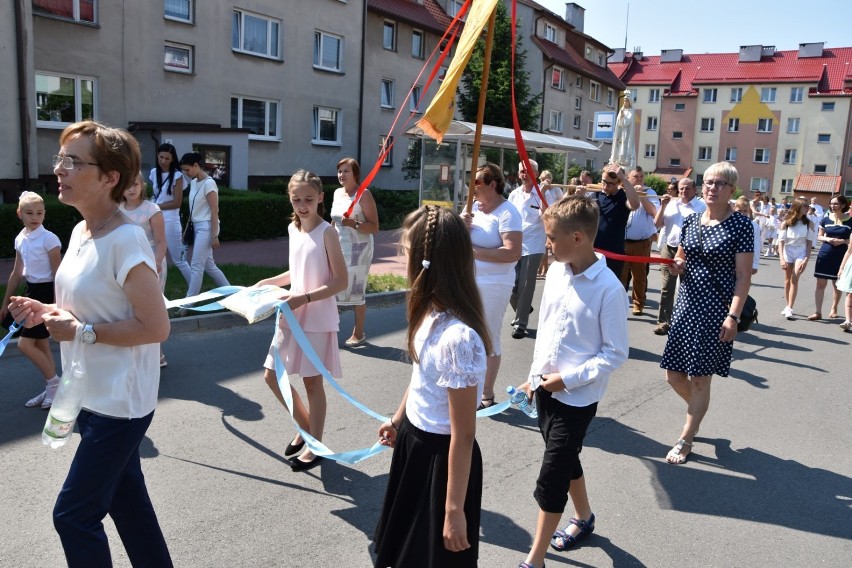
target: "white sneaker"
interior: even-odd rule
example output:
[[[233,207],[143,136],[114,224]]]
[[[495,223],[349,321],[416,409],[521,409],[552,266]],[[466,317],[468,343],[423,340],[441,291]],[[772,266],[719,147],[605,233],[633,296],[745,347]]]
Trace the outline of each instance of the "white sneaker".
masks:
[[[59,386],[59,378],[53,379],[47,382],[47,386],[44,398],[41,404],[41,408],[45,409],[49,409],[52,405],[56,392]]]
[[[38,395],[32,398],[25,403],[25,407],[32,408],[41,406],[46,396],[47,392],[46,390]]]
[[[792,320],[794,316],[794,313],[792,309],[788,306],[787,305],[782,313],[787,319]]]

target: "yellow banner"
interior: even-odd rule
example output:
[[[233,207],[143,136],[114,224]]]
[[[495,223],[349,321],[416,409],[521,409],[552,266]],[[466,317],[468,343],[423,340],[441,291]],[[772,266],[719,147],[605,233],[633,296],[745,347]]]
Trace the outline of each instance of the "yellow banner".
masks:
[[[459,40],[456,52],[451,62],[445,77],[438,91],[421,119],[417,122],[417,126],[421,127],[425,133],[440,143],[454,116],[456,91],[463,72],[471,56],[474,47],[496,6],[498,0],[473,0],[471,9],[468,14],[462,34]]]

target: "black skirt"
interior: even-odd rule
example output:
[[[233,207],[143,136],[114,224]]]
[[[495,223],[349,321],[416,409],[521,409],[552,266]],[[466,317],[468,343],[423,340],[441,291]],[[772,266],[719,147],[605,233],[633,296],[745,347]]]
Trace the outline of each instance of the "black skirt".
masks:
[[[404,417],[395,445],[385,498],[375,535],[376,568],[456,568],[477,566],[483,474],[481,453],[478,445],[474,440],[469,478],[464,506],[468,541],[472,547],[460,552],[450,552],[444,548],[443,533],[448,472],[448,459],[450,436],[430,433],[417,429]]]
[[[26,282],[25,296],[36,300],[46,304],[51,304],[55,302],[54,289],[54,282],[40,283],[34,283]],[[34,339],[45,339],[51,337],[45,325],[43,323],[31,328],[22,328],[16,335],[16,336]],[[2,320],[2,326],[8,329],[14,321],[11,314],[7,313],[6,317]]]

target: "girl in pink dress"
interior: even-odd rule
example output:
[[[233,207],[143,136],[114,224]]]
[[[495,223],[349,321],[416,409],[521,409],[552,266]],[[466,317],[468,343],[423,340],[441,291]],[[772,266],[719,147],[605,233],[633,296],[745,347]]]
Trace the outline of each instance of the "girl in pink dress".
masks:
[[[304,170],[297,170],[289,181],[288,192],[293,208],[292,223],[288,226],[289,242],[289,271],[261,281],[257,285],[291,286],[289,291],[280,298],[286,301],[314,349],[334,379],[342,377],[337,336],[339,321],[335,295],[346,288],[348,280],[346,265],[336,232],[330,224],[323,220],[323,195],[321,179],[315,174]],[[302,375],[308,400],[307,410],[297,391],[291,387],[294,407],[291,411],[299,426],[318,440],[322,440],[326,411],[326,399],[321,372],[312,365],[296,342],[292,331],[282,317],[279,322],[280,333],[274,338],[264,365],[264,379],[280,402],[284,404],[275,373],[274,355],[277,351],[288,373]],[[323,458],[315,455],[307,448],[291,461],[293,471],[307,470],[319,465]],[[295,456],[304,448],[304,441],[298,433],[285,451],[285,457]]]

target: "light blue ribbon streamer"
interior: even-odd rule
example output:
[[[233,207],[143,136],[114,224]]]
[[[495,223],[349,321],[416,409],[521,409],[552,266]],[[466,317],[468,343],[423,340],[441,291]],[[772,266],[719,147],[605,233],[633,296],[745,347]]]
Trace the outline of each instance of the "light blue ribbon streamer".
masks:
[[[0,356],[2,356],[6,348],[12,337],[22,326],[23,322],[19,323],[13,321],[6,336],[0,341]]]
[[[166,304],[167,309],[184,307],[188,304],[200,301],[215,299],[231,295],[244,289],[246,287],[229,285],[215,288],[201,294],[194,296],[175,300],[167,301]],[[205,311],[198,308],[190,307],[185,308],[197,311]],[[218,309],[223,309],[220,305]]]

